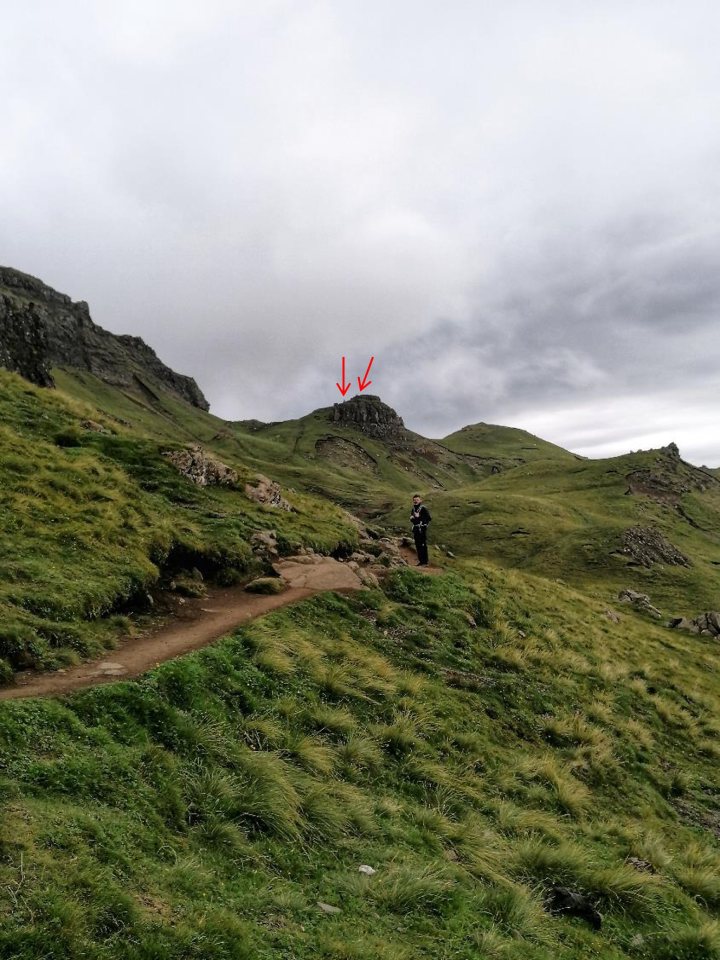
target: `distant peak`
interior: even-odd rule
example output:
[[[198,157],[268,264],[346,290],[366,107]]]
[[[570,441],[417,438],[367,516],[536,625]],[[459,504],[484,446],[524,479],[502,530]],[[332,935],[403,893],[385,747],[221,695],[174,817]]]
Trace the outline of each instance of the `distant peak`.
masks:
[[[402,418],[389,406],[382,402],[379,396],[372,395],[362,395],[343,402],[334,404],[329,413],[329,419],[335,423],[351,426],[370,436],[385,439],[398,436],[404,433],[405,429]]]

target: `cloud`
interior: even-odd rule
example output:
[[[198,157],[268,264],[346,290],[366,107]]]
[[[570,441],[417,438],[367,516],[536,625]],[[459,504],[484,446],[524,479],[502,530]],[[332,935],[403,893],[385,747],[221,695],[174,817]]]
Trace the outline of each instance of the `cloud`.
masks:
[[[720,65],[713,44],[720,13],[710,1],[692,0],[681,9],[666,0],[536,3],[398,3],[271,0],[261,5],[220,0],[90,5],[74,0],[32,0],[4,14],[0,61],[4,135],[0,161],[0,258],[89,303],[97,323],[145,337],[168,363],[197,377],[220,416],[280,419],[334,402],[341,354],[361,373],[374,353],[373,387],[417,430],[438,435],[478,419],[534,425],[550,439],[584,450],[618,451],[670,430],[677,442],[720,464],[720,449],[708,425],[719,415],[714,373],[720,359],[718,262]]]

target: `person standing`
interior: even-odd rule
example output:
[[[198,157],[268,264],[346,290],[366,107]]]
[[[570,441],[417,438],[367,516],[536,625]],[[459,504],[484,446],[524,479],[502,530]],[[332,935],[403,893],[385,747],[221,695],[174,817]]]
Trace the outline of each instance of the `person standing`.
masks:
[[[428,509],[423,503],[421,495],[417,494],[413,496],[410,518],[412,525],[415,544],[418,560],[417,566],[428,566],[427,530],[428,525],[432,518]]]

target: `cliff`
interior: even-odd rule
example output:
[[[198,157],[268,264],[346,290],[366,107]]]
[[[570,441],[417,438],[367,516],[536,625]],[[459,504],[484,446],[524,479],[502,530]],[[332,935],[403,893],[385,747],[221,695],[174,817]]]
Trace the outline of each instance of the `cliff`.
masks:
[[[115,386],[131,387],[148,380],[166,388],[200,409],[209,410],[209,404],[193,379],[177,373],[164,364],[144,341],[138,337],[111,334],[93,322],[86,302],[75,302],[33,277],[10,268],[0,267],[0,365],[18,373],[35,383],[44,386],[53,386],[51,370],[55,366],[87,371]]]

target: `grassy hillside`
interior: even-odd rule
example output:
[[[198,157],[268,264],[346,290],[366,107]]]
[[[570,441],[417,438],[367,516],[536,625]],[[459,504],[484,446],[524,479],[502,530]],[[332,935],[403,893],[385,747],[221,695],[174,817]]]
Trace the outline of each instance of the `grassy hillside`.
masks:
[[[500,465],[517,465],[527,462],[547,459],[568,462],[573,459],[583,459],[562,448],[520,429],[481,423],[466,426],[439,441],[451,450],[480,457],[496,459]]]
[[[28,666],[59,667],[108,644],[119,630],[128,629],[127,619],[112,615],[147,591],[168,570],[197,568],[228,583],[258,569],[248,544],[254,530],[276,529],[281,547],[290,552],[303,542],[327,551],[355,541],[357,532],[334,505],[295,491],[291,496],[295,512],[277,511],[254,503],[243,494],[243,481],[255,475],[245,463],[230,460],[242,475],[238,489],[195,487],[162,457],[163,451],[181,448],[184,439],[204,439],[213,427],[207,415],[177,400],[178,409],[196,433],[174,431],[176,439],[159,440],[155,427],[159,418],[143,411],[140,423],[120,422],[117,413],[100,413],[97,404],[119,408],[118,394],[100,395],[92,406],[31,385],[15,375],[0,371],[0,529],[4,546],[0,560],[0,682],[15,669]],[[83,426],[89,417],[105,433]]]
[[[228,424],[153,386],[121,391],[84,374],[54,371],[59,390],[44,391],[0,370],[0,680],[27,666],[55,668],[98,651],[133,624],[127,616],[153,585],[185,568],[228,582],[254,575],[260,564],[249,546],[254,531],[272,528],[286,553],[305,543],[327,553],[354,545],[358,532],[341,506],[405,530],[408,495],[420,486],[434,511],[433,540],[457,553],[442,577],[396,570],[382,587],[348,599],[326,595],[271,615],[202,651],[164,665],[135,682],[117,683],[63,699],[0,702],[0,960],[316,960],[481,960],[720,960],[720,696],[716,641],[669,630],[611,602],[620,585],[645,591],[669,614],[718,607],[720,483],[712,472],[692,469],[671,448],[602,461],[583,460],[520,431],[477,425],[436,443],[411,435],[386,443],[330,421],[325,410],[282,425]],[[194,487],[163,454],[194,442],[239,472],[232,487]],[[557,884],[583,895],[604,917],[599,930],[580,917],[554,917],[544,903]],[[247,499],[243,484],[260,472],[280,481],[295,510],[277,511]],[[653,550],[687,558],[689,565],[658,559]]]
[[[434,518],[432,528],[433,540],[464,556],[480,555],[506,566],[568,581],[598,596],[612,597],[624,586],[647,593],[669,613],[684,612],[691,614],[719,607],[718,572],[720,565],[720,484],[717,479],[686,464],[669,451],[650,451],[604,460],[546,460],[521,466],[456,490],[428,494]],[[624,551],[624,532],[637,527],[657,533],[689,559],[687,566]],[[395,510],[391,519],[400,530],[406,522],[404,506]]]
[[[165,665],[138,681],[96,689],[65,700],[0,704],[0,957],[16,960],[130,958],[339,958],[454,958],[707,960],[720,957],[720,849],[716,837],[720,806],[716,775],[720,726],[715,650],[707,640],[667,634],[628,615],[617,625],[603,617],[603,607],[564,587],[474,563],[463,568],[463,577],[428,579],[408,571],[395,574],[386,589],[350,600],[327,596],[278,613],[199,653]],[[586,893],[604,917],[600,931],[581,919],[551,916],[542,901],[554,883]],[[370,877],[358,872],[365,863],[377,872]]]

